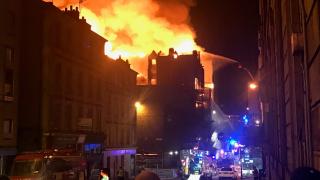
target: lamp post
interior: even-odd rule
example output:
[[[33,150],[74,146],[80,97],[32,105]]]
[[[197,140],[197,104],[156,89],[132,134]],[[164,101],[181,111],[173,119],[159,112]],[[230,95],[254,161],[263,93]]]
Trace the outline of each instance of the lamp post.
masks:
[[[247,110],[252,116],[251,120],[254,126],[262,126],[261,110],[262,110],[261,102],[259,94],[259,88],[258,84],[256,80],[252,74],[249,69],[240,64],[240,62],[234,60],[234,62],[237,66],[237,68],[243,70],[249,76],[250,80],[248,83],[248,95],[247,100],[248,98]],[[241,147],[239,152],[240,164],[240,179],[244,178],[243,177],[243,163],[241,160],[243,154],[241,153],[242,148]]]
[[[250,81],[248,86],[249,90],[253,90],[257,89],[258,86],[256,81],[254,77],[250,71],[245,67],[243,66],[238,62],[237,61],[238,65],[238,68],[243,70],[247,73],[251,80],[251,83]]]
[[[244,70],[250,78],[250,82],[248,84],[248,106],[251,105],[253,106],[251,107],[247,107],[247,110],[252,112],[252,115],[256,118],[258,117],[258,119],[253,119],[255,120],[253,121],[256,126],[260,126],[261,124],[261,117],[258,116],[261,114],[254,111],[261,111],[261,107],[259,108],[260,103],[261,103],[258,90],[259,86],[258,86],[257,82],[251,72],[247,68],[242,65],[238,61],[234,60],[234,63],[236,63],[238,68],[239,69]],[[259,115],[257,116],[256,116],[257,114]]]
[[[254,78],[251,72],[245,67],[240,64],[240,62],[237,62],[239,70],[240,69],[242,69],[247,72],[252,81],[254,81]]]

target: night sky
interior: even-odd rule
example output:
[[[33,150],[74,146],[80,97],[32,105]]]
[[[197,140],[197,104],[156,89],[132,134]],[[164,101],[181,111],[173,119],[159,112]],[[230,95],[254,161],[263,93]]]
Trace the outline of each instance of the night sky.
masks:
[[[257,40],[258,32],[258,17],[259,13],[258,6],[258,0],[198,0],[196,6],[192,7],[191,12],[191,22],[197,34],[197,43],[206,49],[206,51],[216,54],[225,56],[239,61],[255,75],[257,67],[258,53]],[[221,69],[215,73],[215,93],[217,102],[225,112],[227,114],[239,114],[243,113],[246,106],[247,98],[247,82],[249,79],[247,74],[243,71],[231,65]]]

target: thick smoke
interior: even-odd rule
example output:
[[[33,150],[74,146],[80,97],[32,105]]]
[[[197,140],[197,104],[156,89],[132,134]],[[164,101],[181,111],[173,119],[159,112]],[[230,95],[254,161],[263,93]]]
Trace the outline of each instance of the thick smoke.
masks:
[[[194,42],[195,34],[190,22],[189,9],[197,3],[193,0],[53,0],[53,4],[61,9],[71,5],[76,6],[80,6],[81,15],[85,17],[90,25],[93,31],[106,38],[109,42],[106,54],[110,57],[115,59],[120,55],[125,58],[129,59],[133,69],[144,75],[147,75],[147,56],[152,50],[166,52],[172,47],[176,49],[179,53],[190,53],[194,50],[202,51],[202,63],[205,69],[205,82],[211,82],[212,70],[212,61],[216,56],[209,53],[205,53],[203,49]]]

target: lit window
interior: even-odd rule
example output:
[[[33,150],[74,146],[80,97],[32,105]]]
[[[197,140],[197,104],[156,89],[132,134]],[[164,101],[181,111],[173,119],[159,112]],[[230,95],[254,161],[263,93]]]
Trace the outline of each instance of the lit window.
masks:
[[[156,65],[157,62],[156,59],[152,59],[152,65]]]
[[[157,80],[155,79],[151,79],[151,85],[156,85],[157,84]]]
[[[196,89],[200,89],[199,81],[198,78],[195,78],[194,81],[194,88]]]
[[[205,87],[210,89],[214,89],[214,84],[212,83],[207,83],[206,82]]]
[[[201,102],[196,102],[195,105],[196,108],[201,108],[203,106]]]

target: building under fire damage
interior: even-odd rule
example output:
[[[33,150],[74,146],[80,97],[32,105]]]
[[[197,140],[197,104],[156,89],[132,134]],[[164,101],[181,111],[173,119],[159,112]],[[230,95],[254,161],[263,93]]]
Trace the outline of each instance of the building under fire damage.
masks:
[[[8,62],[14,58],[14,64],[6,64],[8,77],[3,80],[1,75],[0,83],[5,85],[5,90],[0,89],[1,94],[0,111],[0,122],[9,128],[3,132],[6,136],[1,135],[0,143],[1,147],[13,148],[12,152],[7,151],[8,156],[15,153],[15,144],[18,144],[17,152],[56,148],[71,148],[83,152],[86,156],[90,167],[104,167],[110,171],[110,175],[114,176],[119,167],[123,167],[129,174],[133,175],[135,149],[136,145],[136,114],[134,104],[136,100],[136,72],[131,69],[129,63],[121,59],[112,60],[104,55],[104,47],[106,40],[92,31],[84,18],[79,19],[79,10],[71,7],[62,11],[50,3],[46,3],[39,0],[32,0],[28,1],[17,1],[16,7],[23,7],[20,14],[9,14],[20,21],[14,21],[21,23],[21,27],[12,37],[12,47],[9,42],[1,45],[1,55],[7,55]],[[3,157],[1,148],[1,163]],[[2,117],[3,110],[6,117]]]
[[[262,113],[265,137],[264,141],[265,165],[269,179],[289,179],[292,172],[297,168],[303,166],[313,167],[320,170],[320,142],[319,138],[320,108],[320,76],[319,72],[320,62],[320,25],[319,23],[320,1],[316,0],[304,1],[295,0],[289,1],[282,0],[277,1],[267,0],[261,0],[260,5],[259,50],[260,48],[259,65],[260,91],[261,100],[263,105]]]
[[[185,55],[179,55],[171,48],[168,55],[157,54],[153,51],[148,58],[148,85],[143,86],[139,86],[140,97],[139,98],[142,108],[137,113],[138,139],[138,145],[140,153],[161,153],[165,156],[171,151],[177,151],[183,148],[193,148],[196,144],[196,139],[200,137],[205,138],[210,131],[206,129],[211,127],[207,124],[210,118],[211,90],[204,88],[204,73],[203,68],[200,62],[200,57],[199,52],[195,51],[191,54]]]

